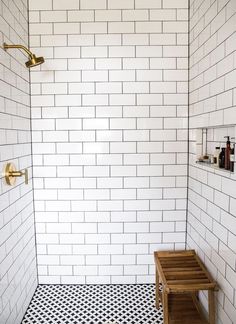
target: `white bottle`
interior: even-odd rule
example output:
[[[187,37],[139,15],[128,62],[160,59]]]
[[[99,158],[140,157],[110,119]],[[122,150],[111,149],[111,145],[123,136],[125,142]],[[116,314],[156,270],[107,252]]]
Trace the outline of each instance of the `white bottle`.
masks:
[[[218,145],[216,148],[215,146],[214,159],[214,165],[218,167],[219,165],[219,160],[220,148]]]

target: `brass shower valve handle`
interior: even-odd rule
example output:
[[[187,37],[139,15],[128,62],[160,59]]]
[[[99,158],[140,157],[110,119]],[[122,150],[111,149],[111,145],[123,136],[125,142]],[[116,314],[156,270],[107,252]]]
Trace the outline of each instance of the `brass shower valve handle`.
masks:
[[[6,182],[9,185],[14,185],[17,177],[21,177],[24,176],[25,178],[25,184],[28,184],[28,170],[26,169],[22,171],[21,170],[17,171],[15,165],[12,163],[7,163],[4,174]]]

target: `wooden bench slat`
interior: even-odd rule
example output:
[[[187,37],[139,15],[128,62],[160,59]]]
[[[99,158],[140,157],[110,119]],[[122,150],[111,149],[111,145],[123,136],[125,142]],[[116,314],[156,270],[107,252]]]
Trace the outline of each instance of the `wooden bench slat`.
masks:
[[[195,267],[191,267],[192,266],[188,267],[178,267],[172,268],[174,267],[166,268],[165,267],[165,272],[177,272],[175,271],[179,272],[183,272],[182,273],[190,271],[201,271],[201,268],[199,266]]]
[[[153,253],[155,254],[159,257],[167,257],[169,258],[179,256],[191,256],[196,254],[194,250],[182,250],[177,251],[157,251]]]

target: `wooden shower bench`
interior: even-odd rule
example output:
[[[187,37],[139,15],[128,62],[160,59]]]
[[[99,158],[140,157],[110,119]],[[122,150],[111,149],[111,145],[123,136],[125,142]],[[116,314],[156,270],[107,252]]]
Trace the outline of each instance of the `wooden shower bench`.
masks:
[[[156,267],[156,307],[159,308],[159,298],[161,299],[163,307],[164,317],[164,324],[215,324],[215,302],[214,291],[217,290],[217,285],[193,249],[186,251],[168,251],[154,252],[155,263]],[[199,302],[198,293],[202,290],[208,290],[209,321],[207,320]],[[162,283],[162,292],[159,291],[159,283]]]

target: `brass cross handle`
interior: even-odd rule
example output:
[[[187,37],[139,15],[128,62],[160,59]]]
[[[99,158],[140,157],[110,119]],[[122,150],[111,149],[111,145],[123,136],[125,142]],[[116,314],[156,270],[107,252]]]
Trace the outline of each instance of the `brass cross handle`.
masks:
[[[16,181],[16,177],[19,177],[24,176],[25,178],[25,184],[28,184],[28,170],[26,169],[23,171],[17,171],[15,165],[12,163],[7,163],[4,174],[6,182],[9,185],[14,185]]]

